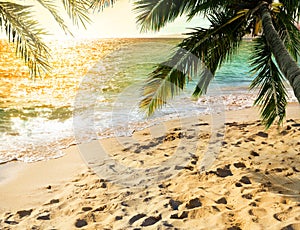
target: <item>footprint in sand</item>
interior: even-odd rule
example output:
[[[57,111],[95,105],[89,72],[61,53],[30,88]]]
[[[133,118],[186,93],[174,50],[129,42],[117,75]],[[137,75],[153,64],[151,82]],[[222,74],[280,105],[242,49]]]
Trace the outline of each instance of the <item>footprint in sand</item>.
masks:
[[[238,226],[232,226],[228,228],[226,229],[228,230],[243,230]]]
[[[224,177],[231,176],[233,175],[230,169],[230,165],[227,165],[223,168],[217,168],[216,173],[217,176],[220,177]]]
[[[61,201],[58,199],[53,199],[51,200],[50,201],[50,202],[43,205],[49,205],[58,203]]]
[[[186,211],[184,211],[180,213],[172,214],[170,217],[170,219],[184,219],[188,217],[188,212]]]
[[[123,216],[116,216],[115,219],[117,221],[124,219],[123,218]]]
[[[20,223],[16,221],[11,220],[13,221],[7,220],[5,220],[4,223],[11,225],[16,225]]]
[[[254,196],[250,193],[246,194],[244,194],[243,193],[242,198],[251,200],[253,197]]]
[[[77,219],[75,223],[75,227],[78,228],[84,227],[84,226],[88,225],[87,221],[83,219]]]
[[[256,157],[260,156],[259,153],[255,152],[257,151],[251,150],[250,155]]]
[[[218,204],[227,204],[227,201],[225,197],[223,197],[221,198],[216,201],[214,201]]]
[[[250,177],[244,176],[239,180],[239,181],[244,184],[251,184],[251,182],[249,178]]]
[[[246,165],[245,164],[241,162],[238,162],[233,164],[235,168],[246,168]]]
[[[203,206],[202,205],[202,204],[199,198],[196,198],[191,200],[186,204],[186,208],[191,209],[199,207]]]
[[[268,138],[268,133],[262,132],[261,131],[256,134],[256,135],[263,138]]]
[[[169,202],[169,204],[173,210],[178,210],[178,208],[182,203],[183,202],[179,201],[171,199]]]
[[[37,217],[37,220],[50,220],[50,213],[44,213],[40,215]]]
[[[141,214],[137,214],[131,218],[129,219],[128,223],[131,225],[140,219],[146,216],[146,214],[142,213]]]
[[[279,221],[284,221],[291,217],[290,211],[291,213],[292,208],[291,207],[287,210],[282,212],[276,213],[273,215],[274,218]]]
[[[156,223],[160,220],[161,220],[161,215],[160,215],[157,217],[152,216],[145,219],[141,225],[143,227],[154,225]]]
[[[93,210],[93,212],[100,212],[104,211],[107,207],[108,206],[105,205],[101,206]]]
[[[249,214],[258,218],[258,217],[265,216],[267,214],[267,210],[263,208],[252,208],[254,209],[250,209],[248,212]]]
[[[16,221],[11,219],[12,218],[15,216],[12,214],[11,214],[5,219],[4,223],[11,225],[16,225],[20,223]]]
[[[17,215],[19,215],[19,218],[22,218],[26,216],[30,216],[33,210],[34,209],[29,209],[31,210],[22,210],[17,212]]]
[[[300,223],[293,223],[295,224],[290,224],[280,229],[283,230],[300,230]]]
[[[94,208],[90,207],[82,207],[82,211],[86,212],[92,210]]]

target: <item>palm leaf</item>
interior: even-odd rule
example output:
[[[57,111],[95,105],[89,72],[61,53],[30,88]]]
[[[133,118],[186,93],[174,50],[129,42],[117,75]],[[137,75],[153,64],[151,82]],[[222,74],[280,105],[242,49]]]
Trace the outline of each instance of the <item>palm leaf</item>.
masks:
[[[57,10],[56,5],[53,4],[53,1],[49,0],[36,0],[39,4],[49,11],[55,20],[64,31],[66,34],[70,34],[72,35],[71,31],[69,29],[65,23],[63,19],[59,14]]]
[[[88,0],[62,0],[64,7],[67,12],[69,16],[72,20],[75,25],[77,25],[81,24],[86,28],[85,24],[88,23],[90,23],[90,20],[88,16],[88,9],[90,8],[91,2]]]
[[[194,54],[201,58],[206,68],[202,72],[200,75],[200,79],[194,91],[193,96],[200,96],[204,93],[206,93],[209,84],[215,74],[216,70],[221,67],[224,62],[230,61],[233,56],[236,52],[242,40],[242,38],[245,34],[243,23],[246,15],[241,14],[230,17],[230,14],[223,12],[209,17],[209,21],[210,21],[212,25],[210,29],[197,29],[195,32],[189,33],[190,37],[186,39],[180,47],[184,49],[188,49],[188,47],[198,47],[197,50],[201,51]],[[198,41],[201,37],[206,38]]]
[[[280,1],[283,5],[283,10],[289,15],[297,21],[299,22],[300,16],[300,1],[294,0],[280,0]]]
[[[204,16],[210,15],[215,13],[216,12],[224,11],[225,9],[229,9],[228,8],[231,3],[231,1],[215,0],[200,0],[202,1],[197,1],[187,14],[188,14],[188,20],[190,20],[194,17],[201,14]]]
[[[252,89],[259,88],[259,93],[257,98],[253,104],[260,106],[262,121],[268,129],[277,117],[278,119],[278,124],[281,124],[286,114],[287,96],[286,90],[283,81],[283,77],[276,64],[273,60],[271,51],[264,36],[263,36],[255,39],[255,44],[253,54],[251,57],[251,65],[253,68],[250,72],[257,73],[257,77],[253,81],[250,87]]]
[[[116,1],[117,0],[92,0],[90,4],[90,8],[95,10],[99,10],[98,11],[105,9],[104,8],[109,6],[113,6]]]
[[[134,2],[136,6],[133,10],[138,14],[137,19],[137,24],[141,26],[141,31],[146,31],[151,30],[158,31],[168,23],[174,21],[178,16],[182,16],[184,14],[188,15],[188,20],[191,20],[195,16],[201,14],[205,16],[206,15],[214,13],[218,10],[219,11],[225,10],[231,1],[213,0],[139,0]]]
[[[38,27],[38,22],[32,19],[30,12],[31,7],[8,2],[0,2],[0,26],[2,30],[4,30],[10,42],[14,43],[16,47],[16,55],[24,60],[25,64],[29,67],[31,76],[35,77],[41,74],[41,72],[48,72],[50,68],[47,61],[49,57],[49,51],[47,47],[41,39],[41,35],[44,35],[45,33],[42,29]]]
[[[142,92],[143,98],[140,104],[141,108],[147,111],[147,115],[151,115],[157,108],[161,108],[166,103],[168,99],[179,93],[190,79],[199,75],[201,69],[203,70],[200,75],[200,80],[194,94],[198,96],[206,91],[208,85],[218,67],[225,61],[230,59],[238,47],[244,34],[238,30],[240,21],[239,19],[228,24],[225,23],[232,18],[226,18],[224,14],[217,14],[219,16],[211,17],[212,27],[208,29],[202,28],[196,28],[193,33],[188,33],[189,37],[185,39],[178,45],[178,49],[172,57],[166,62],[159,64],[154,71],[150,74],[146,84],[144,87]],[[234,30],[230,30],[229,28],[236,28]],[[200,68],[201,66],[205,66],[205,68]],[[235,27],[233,23],[237,23]]]
[[[276,16],[276,17],[273,23],[281,39],[284,43],[285,46],[294,59],[297,61],[300,56],[300,32],[296,25],[297,22],[293,19],[290,15],[283,11],[280,11]]]
[[[178,94],[181,89],[183,89],[179,87],[185,84],[185,75],[180,71],[171,66],[169,66],[165,63],[160,65],[149,75],[149,79],[147,83],[143,88],[143,92],[144,97],[140,103],[140,107],[146,111],[148,116],[152,115],[157,108],[160,108],[167,103],[167,100],[177,94]],[[176,79],[176,83],[171,81]]]
[[[135,2],[136,7],[134,9],[135,12],[139,14],[137,18],[137,22],[141,27],[141,31],[153,30],[157,31],[167,24],[167,22],[171,22],[175,20],[179,16],[183,13],[186,6],[187,1],[175,0],[140,0]]]

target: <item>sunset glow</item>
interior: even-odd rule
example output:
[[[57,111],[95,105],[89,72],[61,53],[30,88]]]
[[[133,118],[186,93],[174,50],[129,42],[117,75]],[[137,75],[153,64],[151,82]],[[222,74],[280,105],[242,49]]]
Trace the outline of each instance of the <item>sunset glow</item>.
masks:
[[[117,1],[115,5],[112,7],[105,8],[103,11],[91,13],[90,16],[92,23],[86,25],[86,29],[82,26],[78,27],[73,25],[67,17],[64,17],[73,34],[75,39],[88,38],[114,38],[145,37],[168,36],[179,36],[189,28],[195,26],[205,26],[208,24],[203,19],[198,17],[187,23],[184,17],[179,18],[174,22],[168,25],[159,32],[155,32],[141,33],[136,23],[136,16],[133,12],[133,2],[125,1]],[[37,16],[44,27],[48,30],[51,35],[46,37],[52,39],[60,39],[73,38],[70,35],[66,36],[62,30],[54,21],[49,13],[41,14],[42,9],[38,8]],[[66,13],[62,9],[62,13]],[[43,14],[43,17],[39,16]]]

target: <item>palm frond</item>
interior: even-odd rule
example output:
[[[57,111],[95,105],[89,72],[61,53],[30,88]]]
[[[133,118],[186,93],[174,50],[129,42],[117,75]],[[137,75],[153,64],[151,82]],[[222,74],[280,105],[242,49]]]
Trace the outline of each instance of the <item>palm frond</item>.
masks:
[[[233,56],[236,52],[246,32],[244,30],[246,27],[242,25],[246,22],[242,19],[244,19],[246,15],[236,15],[228,18],[229,15],[224,12],[208,17],[212,25],[210,29],[203,29],[189,34],[191,39],[186,39],[181,46],[181,48],[186,49],[192,46],[196,47],[202,53],[196,53],[197,56],[201,58],[206,68],[201,72],[200,79],[194,91],[193,96],[200,96],[206,92],[209,84],[215,74],[216,70],[221,67],[224,62],[230,61]],[[203,37],[206,39],[199,42],[195,41],[194,37],[195,39],[196,38]]]
[[[139,24],[141,28],[141,31],[146,31],[151,30],[158,31],[168,23],[174,21],[176,18],[185,14],[188,16],[187,20],[191,20],[194,16],[199,15],[206,16],[213,13],[223,11],[228,8],[232,1],[212,0],[139,0],[133,3],[137,6],[133,9],[138,15],[137,20],[137,24]]]
[[[205,16],[213,14],[215,12],[220,11],[218,12],[223,11],[226,9],[228,9],[229,4],[230,6],[231,1],[215,0],[200,0],[202,1],[197,1],[192,8],[191,7],[189,12],[187,12],[188,18],[190,20],[194,17],[198,15],[202,14]]]
[[[188,18],[190,19],[194,17],[196,15],[202,14],[205,16],[213,14],[216,12],[220,12],[225,10],[230,11],[235,14],[239,13],[237,12],[247,11],[256,12],[258,8],[257,1],[250,0],[246,1],[229,0],[225,1],[221,0],[200,0],[195,2],[193,7],[191,7],[189,12],[188,13]]]
[[[143,98],[140,103],[140,107],[147,112],[148,116],[154,113],[156,109],[160,108],[167,103],[167,100],[179,94],[184,87],[187,81],[191,78],[196,75],[201,67],[202,63],[200,59],[191,52],[182,48],[178,47],[178,48],[174,55],[167,61],[157,65],[155,70],[150,74],[148,79],[142,90],[142,94]]]
[[[251,8],[252,2],[250,1],[246,3],[242,2],[239,4],[234,0],[222,1],[224,0],[139,0],[135,2],[136,6],[134,10],[138,13],[137,22],[140,26],[142,31],[146,31],[151,30],[158,31],[168,23],[173,21],[179,16],[186,14],[189,20],[190,20],[197,15],[209,16],[217,12],[222,12],[226,11],[238,15],[238,13],[244,10],[248,10],[255,11],[256,6]]]
[[[299,22],[300,16],[300,1],[288,0],[280,0],[279,3],[280,1],[283,5],[283,10],[289,15],[297,21]]]
[[[147,115],[149,116],[153,114],[157,108],[160,108],[167,103],[167,100],[179,93],[179,91],[183,89],[184,85],[186,82],[186,76],[180,70],[166,62],[157,66],[157,67],[149,76],[147,83],[142,90],[143,98],[140,103],[140,108],[146,111]]]
[[[90,8],[94,10],[98,10],[98,11],[102,10],[107,7],[112,6],[115,4],[116,0],[92,0],[90,4]]]
[[[238,24],[236,24],[237,27],[233,26],[233,23],[240,23],[238,19],[228,24],[225,23],[232,18],[226,18],[224,13],[215,17],[211,17],[212,27],[208,29],[202,28],[196,28],[193,32],[188,34],[190,36],[185,39],[178,45],[178,49],[173,56],[166,62],[160,64],[156,68],[149,76],[147,82],[142,91],[143,98],[140,104],[141,108],[147,111],[148,115],[151,115],[157,108],[161,108],[167,101],[167,100],[176,95],[182,90],[189,79],[198,76],[200,72],[199,70],[202,69],[199,83],[193,95],[198,96],[205,92],[218,67],[220,67],[224,61],[229,60],[235,52],[241,41],[243,36],[242,32],[238,30]],[[236,29],[234,30],[230,30],[231,27]],[[228,26],[221,26],[225,24]],[[206,68],[200,68],[204,66]]]
[[[86,29],[86,23],[90,23],[91,20],[90,19],[88,16],[88,10],[91,4],[92,3],[88,0],[62,0],[64,7],[69,16],[72,20],[74,24],[78,26],[80,24],[84,26]]]
[[[55,20],[63,30],[66,34],[72,34],[68,27],[65,23],[64,19],[60,16],[57,10],[56,5],[53,4],[53,1],[49,0],[36,0],[38,3],[46,9],[48,10]]]
[[[276,62],[280,69],[282,74],[287,78],[294,91],[295,95],[300,103],[300,82],[299,78],[300,74],[300,69],[298,63],[295,61],[286,48],[278,33],[274,27],[272,17],[267,6],[263,6],[262,9],[262,22],[264,31],[263,32],[276,61]]]
[[[141,31],[153,30],[157,32],[161,28],[167,24],[165,23],[174,21],[176,17],[180,16],[183,12],[183,8],[186,1],[174,0],[141,0],[135,2],[136,7],[134,9],[135,12],[139,14],[137,18],[137,22],[141,27]]]
[[[41,35],[44,35],[45,33],[42,29],[38,27],[38,22],[32,19],[30,12],[31,7],[8,2],[0,2],[0,25],[1,29],[5,32],[10,42],[14,43],[16,47],[16,55],[24,60],[25,64],[29,67],[30,73],[33,78],[39,75],[40,76],[42,72],[48,72],[50,68],[47,61],[50,55],[47,47],[41,39]]]
[[[259,88],[259,93],[257,98],[253,104],[260,106],[262,121],[268,129],[277,117],[278,119],[278,124],[281,124],[286,114],[287,96],[286,90],[283,81],[283,77],[275,62],[273,60],[271,51],[264,36],[255,39],[255,44],[253,54],[250,59],[251,61],[251,65],[253,68],[250,72],[257,73],[257,77],[253,81],[250,87],[252,89]]]
[[[300,56],[300,32],[296,25],[297,22],[293,19],[290,15],[283,11],[280,11],[276,16],[273,23],[279,35],[285,46],[294,59],[297,61]]]

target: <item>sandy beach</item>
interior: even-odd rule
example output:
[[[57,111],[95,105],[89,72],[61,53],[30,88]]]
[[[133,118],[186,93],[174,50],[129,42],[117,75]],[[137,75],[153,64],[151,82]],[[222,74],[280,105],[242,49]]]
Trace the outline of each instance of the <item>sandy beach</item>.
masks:
[[[226,229],[230,230],[247,229],[267,229],[296,230],[300,228],[300,107],[297,103],[288,105],[287,116],[282,127],[273,126],[268,130],[261,124],[257,108],[253,108],[236,111],[229,111],[219,117],[206,116],[169,121],[162,125],[133,133],[134,142],[114,138],[91,142],[84,146],[84,150],[90,153],[91,158],[82,155],[82,148],[72,146],[65,150],[65,156],[57,159],[32,163],[11,162],[0,166],[0,229],[171,229]],[[145,169],[164,164],[178,149],[187,156],[183,166],[178,166],[175,159],[171,176],[145,184],[137,179],[138,186],[130,186],[131,178],[124,174],[117,174],[119,181],[111,181],[99,171],[88,168],[86,161],[90,161],[97,146],[101,146],[110,157],[121,164],[131,168]],[[222,124],[221,131],[215,129],[214,124]],[[210,159],[212,164],[204,165]],[[210,151],[217,151],[213,156]]]

